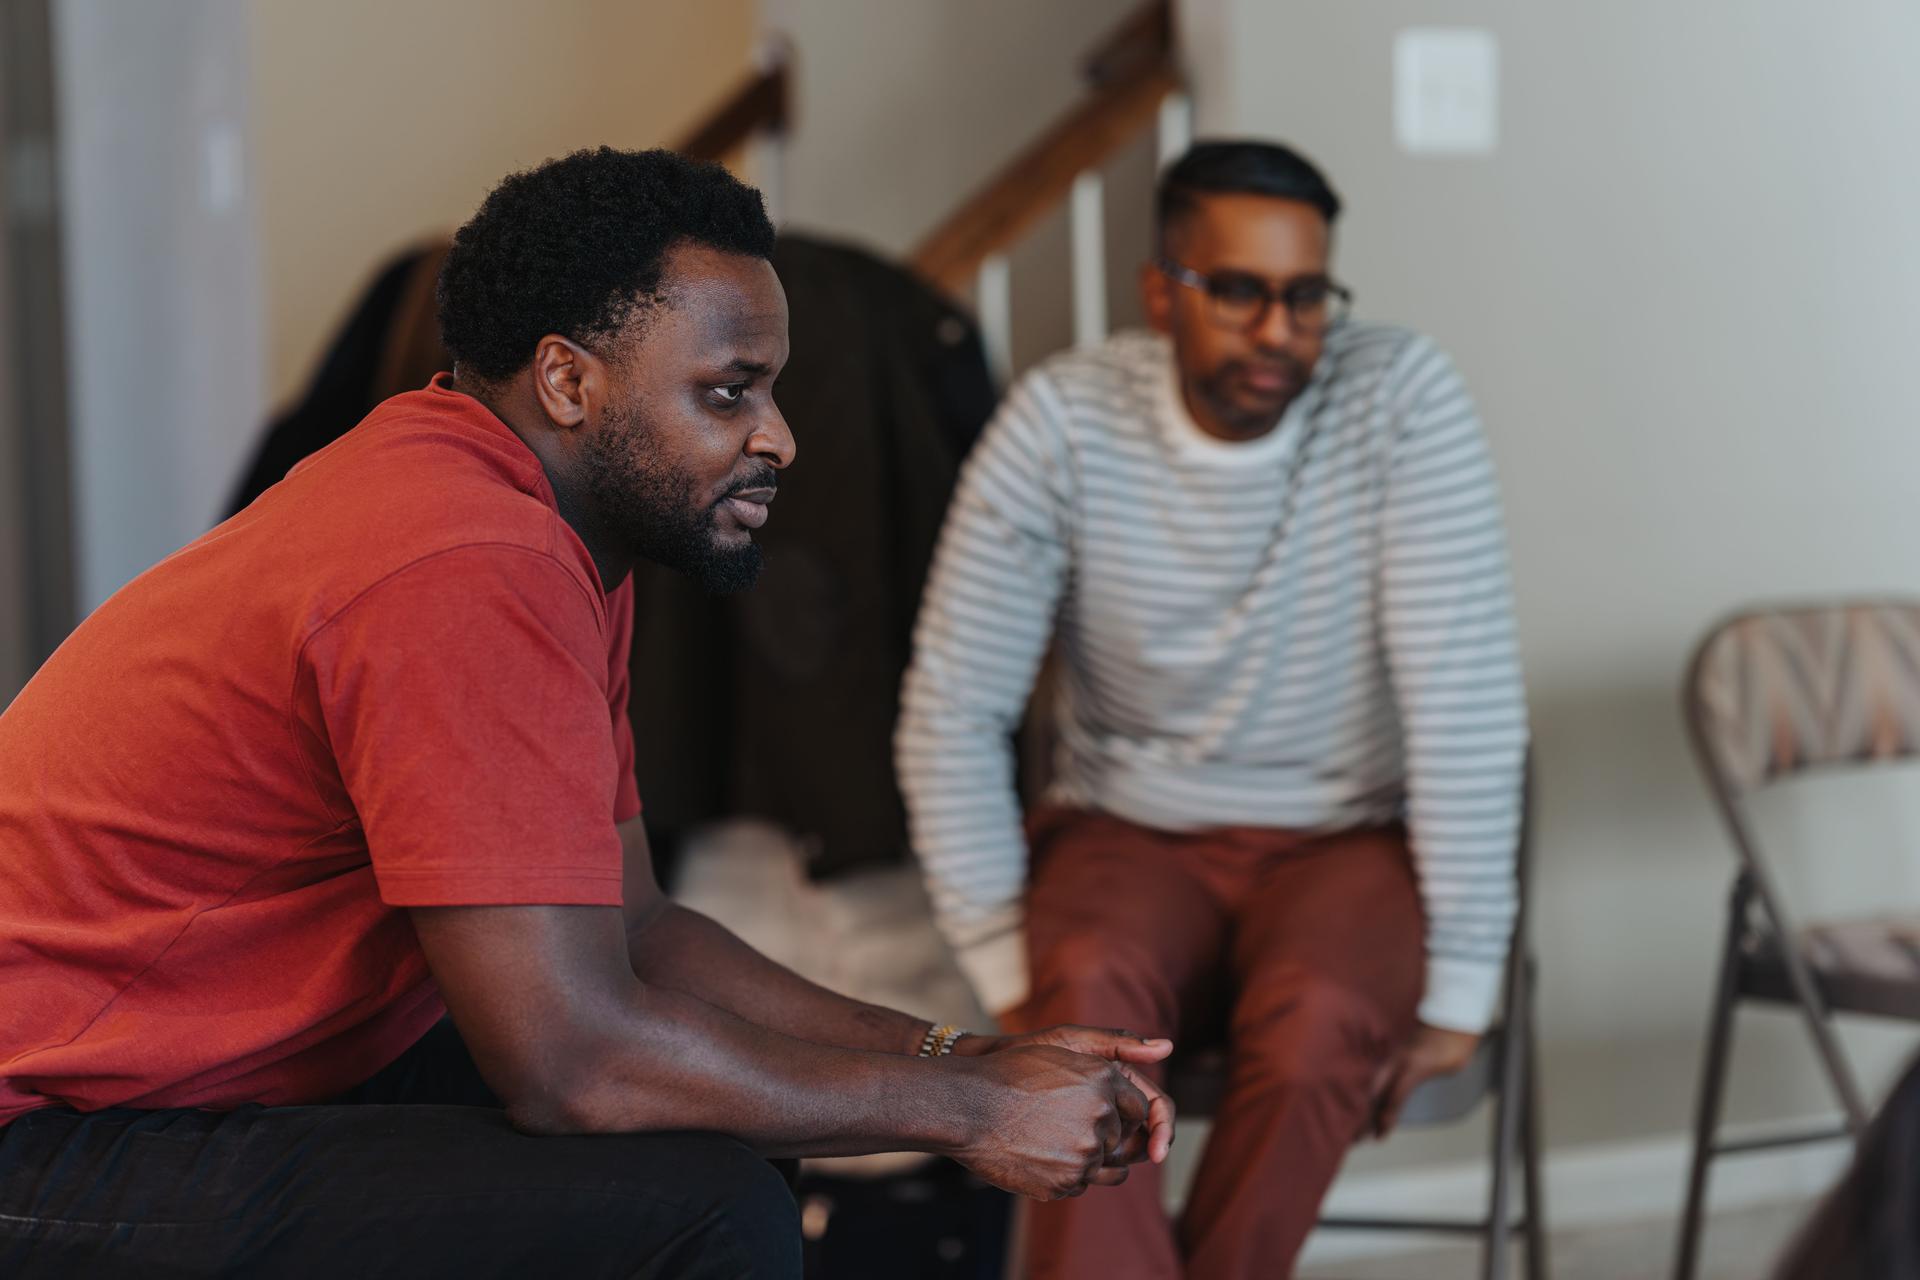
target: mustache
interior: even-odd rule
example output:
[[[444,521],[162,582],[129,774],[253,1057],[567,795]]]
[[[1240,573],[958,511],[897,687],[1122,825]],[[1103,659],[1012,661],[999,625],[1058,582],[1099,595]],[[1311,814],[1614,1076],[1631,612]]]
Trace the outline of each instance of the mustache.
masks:
[[[1308,371],[1305,363],[1289,353],[1275,352],[1256,360],[1235,359],[1227,361],[1223,367],[1223,372],[1242,375],[1255,366],[1277,368],[1295,380],[1304,380]]]
[[[739,493],[757,489],[778,490],[778,473],[769,465],[761,462],[756,468],[730,482],[727,488],[716,498],[717,502]]]

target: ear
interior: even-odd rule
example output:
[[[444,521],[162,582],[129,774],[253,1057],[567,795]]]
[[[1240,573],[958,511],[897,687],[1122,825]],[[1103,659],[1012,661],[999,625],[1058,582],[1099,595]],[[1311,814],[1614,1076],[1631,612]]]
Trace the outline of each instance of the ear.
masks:
[[[608,378],[604,364],[597,356],[563,336],[550,334],[539,340],[531,366],[533,394],[541,408],[557,428],[578,428],[588,421],[590,404],[605,404]]]
[[[1141,264],[1139,282],[1144,316],[1149,327],[1156,332],[1166,334],[1172,332],[1173,285],[1165,273],[1152,261]]]

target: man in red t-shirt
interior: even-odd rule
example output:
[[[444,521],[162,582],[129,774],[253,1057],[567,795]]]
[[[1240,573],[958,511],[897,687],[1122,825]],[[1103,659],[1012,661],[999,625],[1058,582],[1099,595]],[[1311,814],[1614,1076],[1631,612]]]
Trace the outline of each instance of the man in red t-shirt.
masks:
[[[759,569],[753,540],[795,446],[771,394],[788,349],[785,299],[768,259],[774,237],[757,194],[712,165],[602,148],[508,178],[458,234],[440,280],[441,328],[456,369],[380,408],[245,510],[127,586],[83,623],[0,718],[0,1266],[6,1276],[178,1272],[798,1275],[798,1226],[786,1184],[765,1158],[907,1149],[949,1153],[997,1185],[1046,1198],[1111,1184],[1172,1141],[1171,1107],[1136,1071],[1171,1046],[1078,1027],[1016,1037],[967,1036],[813,987],[662,896],[650,875],[626,709],[632,563],[643,556],[691,573],[716,592],[745,588]]]

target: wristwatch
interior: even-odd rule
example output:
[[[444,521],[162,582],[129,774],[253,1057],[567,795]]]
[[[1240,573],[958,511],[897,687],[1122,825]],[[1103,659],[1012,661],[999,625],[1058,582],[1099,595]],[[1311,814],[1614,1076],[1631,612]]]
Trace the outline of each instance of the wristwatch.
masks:
[[[930,1026],[923,1038],[917,1055],[926,1058],[947,1056],[952,1053],[954,1044],[962,1037],[970,1033],[952,1024]]]

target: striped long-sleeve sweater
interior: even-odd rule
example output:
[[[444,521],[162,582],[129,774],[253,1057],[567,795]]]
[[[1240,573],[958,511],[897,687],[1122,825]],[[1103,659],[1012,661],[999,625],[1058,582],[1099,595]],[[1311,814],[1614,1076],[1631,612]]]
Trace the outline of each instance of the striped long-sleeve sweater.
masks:
[[[1205,436],[1185,412],[1166,339],[1134,332],[1049,360],[1018,383],[968,459],[940,541],[917,625],[896,743],[898,771],[937,916],[987,1008],[1006,1009],[1026,995],[1020,907],[1028,868],[1009,742],[1051,637],[1060,639],[1059,746],[1049,798],[1174,832],[1231,824],[1326,831],[1405,818],[1429,928],[1423,1022],[1474,1032],[1490,1022],[1515,911],[1514,863],[1527,729],[1497,482],[1474,408],[1450,359],[1429,340],[1400,329],[1352,324],[1332,332],[1309,384],[1267,436],[1237,444]]]

